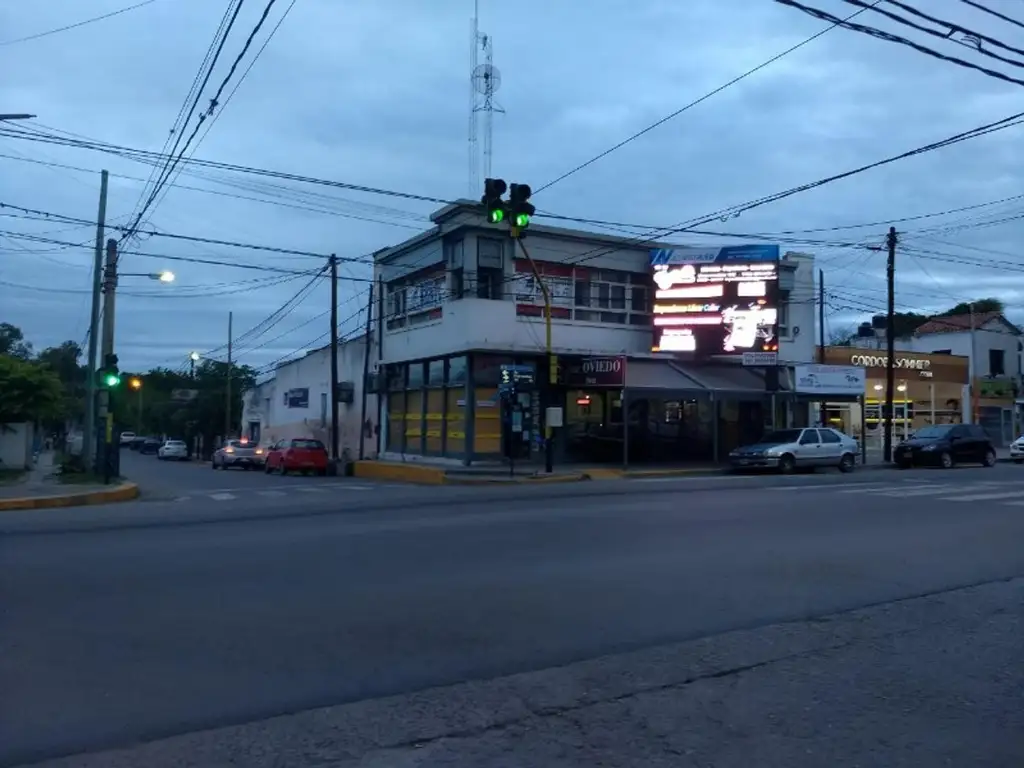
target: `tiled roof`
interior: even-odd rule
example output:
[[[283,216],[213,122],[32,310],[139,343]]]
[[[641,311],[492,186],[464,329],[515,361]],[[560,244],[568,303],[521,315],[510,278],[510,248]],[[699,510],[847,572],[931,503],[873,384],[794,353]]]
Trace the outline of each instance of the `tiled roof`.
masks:
[[[932,318],[917,328],[915,332],[916,336],[939,333],[951,333],[967,331],[971,329],[972,317],[968,314],[950,315]],[[1002,313],[995,311],[978,313],[973,316],[974,328],[980,328],[994,319],[1002,319]]]

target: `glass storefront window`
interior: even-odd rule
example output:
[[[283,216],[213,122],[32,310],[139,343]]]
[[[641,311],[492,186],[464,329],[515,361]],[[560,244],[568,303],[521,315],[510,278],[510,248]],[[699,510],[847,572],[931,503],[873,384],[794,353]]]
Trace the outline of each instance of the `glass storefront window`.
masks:
[[[463,356],[458,357],[454,357],[448,360],[448,369],[447,382],[449,386],[456,386],[465,384],[467,377],[467,359]]]
[[[429,361],[427,364],[427,386],[432,387],[444,386],[444,375],[445,361],[442,359]]]
[[[412,390],[416,390],[421,389],[424,385],[424,364],[420,362],[408,364],[408,372],[407,389]]]

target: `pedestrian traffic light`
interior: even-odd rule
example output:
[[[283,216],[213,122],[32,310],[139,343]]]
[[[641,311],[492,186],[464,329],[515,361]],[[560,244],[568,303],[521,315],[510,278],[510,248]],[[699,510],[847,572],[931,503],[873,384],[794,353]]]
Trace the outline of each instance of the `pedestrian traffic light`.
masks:
[[[506,218],[506,204],[502,198],[507,190],[507,186],[505,181],[501,179],[491,179],[489,178],[485,180],[485,190],[481,200],[487,212],[488,221],[493,224],[502,223]]]
[[[119,386],[121,382],[120,373],[118,367],[118,356],[112,352],[104,356],[103,364],[101,368],[98,372],[102,385],[108,388],[113,388]]]
[[[528,227],[531,219],[535,212],[535,207],[528,201],[533,192],[528,184],[513,184],[509,190],[509,199],[507,210],[512,225],[520,230]]]

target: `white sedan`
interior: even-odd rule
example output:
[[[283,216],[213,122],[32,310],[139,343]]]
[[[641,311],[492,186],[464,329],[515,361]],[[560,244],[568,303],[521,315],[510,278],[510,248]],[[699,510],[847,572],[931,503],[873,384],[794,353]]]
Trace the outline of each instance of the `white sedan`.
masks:
[[[1009,450],[1011,460],[1016,463],[1024,463],[1024,434],[1010,445]]]
[[[188,460],[188,449],[186,443],[181,440],[167,440],[158,450],[157,457],[161,460]]]

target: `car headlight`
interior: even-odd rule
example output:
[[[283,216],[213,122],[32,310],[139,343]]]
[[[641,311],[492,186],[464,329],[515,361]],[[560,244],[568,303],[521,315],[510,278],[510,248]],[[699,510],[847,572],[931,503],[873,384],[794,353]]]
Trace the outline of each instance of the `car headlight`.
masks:
[[[765,456],[776,457],[781,456],[782,449],[778,448],[774,448],[765,451],[759,455]]]
[[[933,444],[929,445],[927,445],[922,448],[923,451],[933,451],[937,450],[938,446]]]

